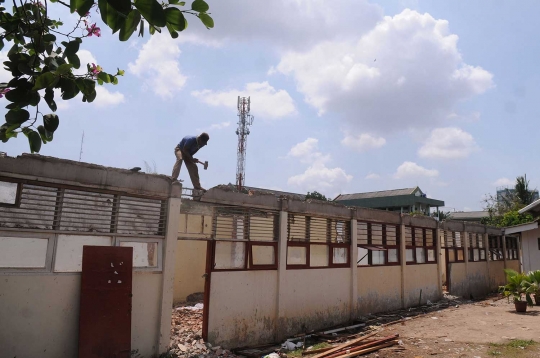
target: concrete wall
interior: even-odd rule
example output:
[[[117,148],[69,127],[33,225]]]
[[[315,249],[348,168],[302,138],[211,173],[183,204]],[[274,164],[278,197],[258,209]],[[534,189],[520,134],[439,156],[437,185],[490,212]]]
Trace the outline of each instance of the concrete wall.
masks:
[[[1,319],[0,330],[0,358],[25,357],[76,357],[78,352],[79,307],[80,297],[80,274],[38,275],[5,275],[0,278],[0,315]],[[143,356],[152,356],[157,350],[156,338],[159,333],[160,305],[162,274],[135,272],[133,278],[132,349],[138,349]]]
[[[357,270],[357,289],[358,293],[357,302],[357,311],[360,315],[364,314],[382,312],[401,308],[401,266],[382,266],[378,267],[359,267]]]
[[[301,332],[320,329],[348,321],[350,317],[350,305],[351,271],[348,267],[338,269],[319,269],[297,270],[287,270],[285,274],[284,285],[280,287],[280,292],[287,293],[280,296],[280,317],[279,324],[281,333],[287,336]]]
[[[157,242],[158,246],[150,245],[148,249],[158,247],[157,264],[153,267],[135,268],[133,273],[132,304],[132,349],[138,350],[140,355],[148,357],[165,351],[169,345],[175,262],[175,251],[178,237],[181,185],[174,183],[167,176],[151,175],[97,165],[35,155],[23,155],[16,158],[0,158],[0,176],[9,177],[8,181],[24,183],[22,187],[36,185],[48,186],[54,194],[55,189],[65,189],[64,202],[69,202],[68,190],[84,191],[93,195],[107,197],[112,195],[137,197],[140,202],[146,199],[158,200],[156,217],[150,225],[166,222],[161,234],[135,232],[128,234],[120,228],[108,225],[111,230],[106,236],[114,238],[115,245],[122,246],[122,240],[143,243]],[[76,228],[60,210],[56,229],[51,227],[7,228],[7,220],[0,218],[3,237],[42,237],[50,239],[43,267],[16,265],[22,263],[24,256],[12,267],[10,260],[4,260],[0,272],[0,357],[77,357],[80,291],[80,273],[68,273],[77,269],[55,269],[59,261],[54,261],[66,247],[67,242],[61,240],[69,229],[69,237],[85,238],[89,243],[93,242],[92,230]],[[120,211],[126,208],[126,215],[116,218],[123,227],[137,227],[140,221],[135,218],[137,212],[131,211],[132,204],[124,204],[120,201]],[[74,249],[67,254],[69,261],[80,268],[81,255]],[[75,205],[70,208],[76,218],[82,219],[89,213]],[[162,207],[167,217],[158,217]],[[3,208],[14,213],[20,208]],[[21,207],[26,205],[22,199]],[[90,212],[96,207],[90,206]],[[108,244],[113,244],[110,238]]]
[[[540,237],[540,228],[537,229],[523,232],[521,237],[522,241],[523,268],[524,272],[527,272],[535,270],[540,270],[540,249],[538,245],[538,241]]]
[[[230,271],[228,272],[213,272],[211,276],[212,287],[210,293],[209,322],[208,341],[214,343],[218,343],[226,347],[235,347],[247,345],[254,345],[273,341],[277,316],[277,271],[242,271],[238,272]]]
[[[467,277],[466,265],[463,261],[459,263],[452,263],[447,266],[449,271],[447,274],[450,280],[450,288],[449,292],[455,296],[464,297],[468,298],[469,288]]]
[[[508,269],[512,269],[519,272],[521,271],[521,267],[520,262],[519,260],[508,260],[506,264],[506,268]],[[527,270],[526,272],[528,272]]]
[[[486,295],[490,293],[488,261],[483,261],[481,262],[469,262],[468,265],[467,279],[468,283],[468,290],[469,296],[464,296],[467,297],[472,295],[474,299],[487,296]]]
[[[177,244],[175,264],[174,293],[173,300],[175,304],[185,302],[187,296],[194,293],[204,292],[204,278],[202,277],[205,272],[207,241],[185,240],[178,240]]]
[[[504,270],[505,266],[504,265],[504,261],[489,261],[489,279],[490,289],[493,291],[497,291],[500,285],[505,285],[506,281]]]
[[[421,304],[425,304],[428,300],[434,302],[442,298],[441,288],[437,286],[439,281],[437,266],[436,264],[424,264],[422,265],[409,265],[405,266],[404,281],[404,299],[405,307],[413,307]]]

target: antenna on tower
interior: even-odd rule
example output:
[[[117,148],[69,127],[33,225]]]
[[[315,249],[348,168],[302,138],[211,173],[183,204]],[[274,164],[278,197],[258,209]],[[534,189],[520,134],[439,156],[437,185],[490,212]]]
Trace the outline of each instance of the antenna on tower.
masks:
[[[84,134],[84,131],[83,131],[81,140],[80,153],[79,158],[79,162],[80,162],[82,157],[83,151]]]
[[[236,133],[238,137],[237,162],[236,184],[239,191],[241,191],[245,184],[245,167],[246,159],[247,137],[250,133],[249,128],[252,125],[254,117],[250,113],[250,97],[240,97],[239,95],[237,104],[239,121],[238,122],[238,126]]]

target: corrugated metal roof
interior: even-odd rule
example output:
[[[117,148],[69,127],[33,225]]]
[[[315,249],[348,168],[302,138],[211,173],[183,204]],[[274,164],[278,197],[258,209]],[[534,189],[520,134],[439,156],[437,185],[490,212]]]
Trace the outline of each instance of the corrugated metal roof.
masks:
[[[409,188],[389,190],[372,192],[361,193],[349,194],[342,194],[337,197],[334,201],[363,199],[372,198],[388,197],[392,196],[411,195],[415,191],[416,187],[414,188]]]

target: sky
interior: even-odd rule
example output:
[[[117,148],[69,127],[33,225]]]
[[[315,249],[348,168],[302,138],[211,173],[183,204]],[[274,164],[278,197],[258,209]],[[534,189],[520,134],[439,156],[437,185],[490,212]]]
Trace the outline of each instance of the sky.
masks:
[[[102,28],[102,37],[85,38],[80,52],[81,62],[96,63],[112,74],[119,68],[127,71],[118,84],[99,87],[96,102],[88,104],[79,99],[58,103],[60,124],[52,142],[42,146],[40,154],[79,161],[83,131],[82,161],[120,168],[155,166],[159,173],[170,175],[175,160],[174,147],[185,136],[207,131],[211,140],[195,157],[210,164],[207,171],[199,170],[203,188],[235,182],[237,155],[237,96],[250,96],[254,121],[247,142],[246,185],[300,193],[317,190],[327,196],[419,186],[430,197],[445,201],[447,211],[482,210],[482,199],[499,186],[512,185],[516,176],[526,174],[533,189],[540,186],[540,167],[535,160],[540,152],[540,141],[536,140],[538,129],[540,86],[539,58],[540,45],[536,14],[540,13],[540,3],[530,0],[517,3],[509,1],[338,0],[332,1],[310,0],[209,0],[215,27],[208,31],[196,17],[188,17],[189,26],[175,41],[167,34],[137,37],[121,43],[94,11],[91,18]],[[25,136],[0,144],[0,150],[14,157],[30,150]],[[59,5],[51,3],[53,13],[68,25],[76,19]],[[188,172],[183,167],[180,176],[190,188]],[[0,82],[10,76],[0,69]]]

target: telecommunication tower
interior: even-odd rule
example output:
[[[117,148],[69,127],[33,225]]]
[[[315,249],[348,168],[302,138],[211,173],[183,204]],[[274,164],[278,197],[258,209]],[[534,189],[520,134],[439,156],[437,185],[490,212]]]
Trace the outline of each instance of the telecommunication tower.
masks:
[[[237,104],[239,121],[238,122],[238,127],[236,131],[238,138],[237,161],[237,165],[236,184],[239,191],[241,191],[245,184],[245,169],[246,157],[247,137],[250,133],[249,128],[252,125],[254,117],[250,114],[250,97],[240,97],[239,95]]]

